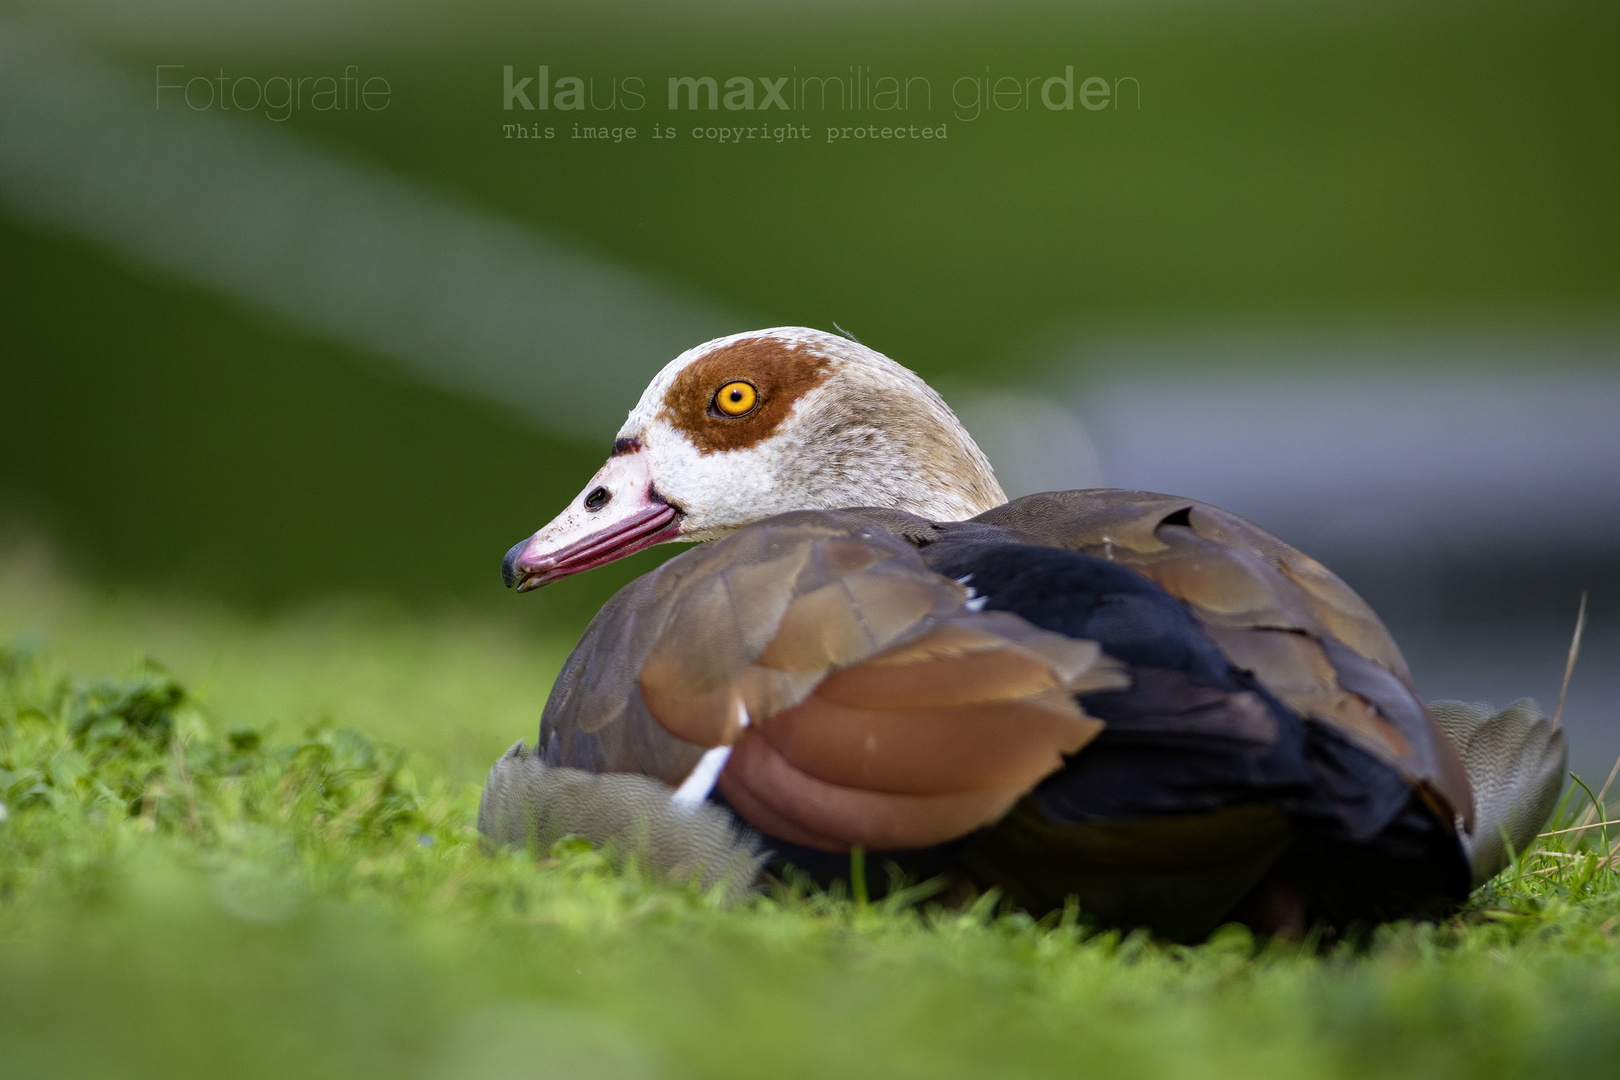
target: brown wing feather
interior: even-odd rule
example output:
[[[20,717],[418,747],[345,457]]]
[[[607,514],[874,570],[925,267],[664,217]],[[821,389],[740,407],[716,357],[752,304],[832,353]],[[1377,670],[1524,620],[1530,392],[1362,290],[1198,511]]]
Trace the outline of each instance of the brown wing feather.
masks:
[[[869,791],[899,794],[936,795],[1004,787],[1027,788],[1061,766],[1063,754],[1075,752],[1101,729],[1101,723],[1064,708],[1066,697],[909,709],[877,709],[835,704],[814,693],[806,702],[758,727],[768,744],[803,773],[830,783]]]
[[[1184,601],[1231,660],[1246,669],[1294,709],[1337,730],[1396,767],[1433,803],[1443,822],[1456,812],[1471,828],[1474,800],[1454,745],[1436,725],[1415,692],[1404,658],[1377,616],[1353,590],[1324,566],[1236,515],[1192,500],[1136,491],[1096,490],[1052,493],[1025,498],[987,512],[974,520],[1008,529],[1030,542],[1075,550],[1130,566]]]
[[[1210,636],[1237,666],[1252,671],[1263,684],[1296,711],[1332,722],[1374,753],[1387,760],[1399,760],[1412,755],[1412,745],[1397,726],[1382,717],[1368,701],[1340,687],[1338,672],[1319,639],[1299,631],[1252,628],[1208,627]]]
[[[742,817],[772,836],[822,850],[844,852],[857,845],[880,852],[928,847],[961,837],[1004,814],[1027,789],[1023,786],[923,795],[877,792],[828,783],[799,770],[771,746],[761,730],[749,730],[737,743],[719,782],[719,790]]]
[[[703,746],[720,745],[734,740],[743,712],[756,721],[797,703],[828,672],[871,656],[893,644],[924,633],[941,618],[959,610],[968,597],[965,588],[926,569],[908,546],[890,551],[875,541],[862,546],[841,535],[828,536],[772,523],[736,534],[742,540],[755,531],[778,533],[768,551],[771,564],[796,566],[796,573],[758,574],[748,560],[760,547],[720,541],[682,557],[701,556],[703,565],[689,588],[669,590],[663,602],[674,610],[648,648],[636,685],[652,716],[675,736]],[[781,545],[800,549],[791,560],[773,550]]]
[[[1039,630],[1019,617],[1001,612],[961,614],[941,622],[926,635],[878,654],[861,664],[832,674],[816,688],[818,696],[841,703],[891,709],[964,705],[1028,698],[1060,687],[1071,694],[1124,686],[1118,666],[1104,659],[1097,644]]]

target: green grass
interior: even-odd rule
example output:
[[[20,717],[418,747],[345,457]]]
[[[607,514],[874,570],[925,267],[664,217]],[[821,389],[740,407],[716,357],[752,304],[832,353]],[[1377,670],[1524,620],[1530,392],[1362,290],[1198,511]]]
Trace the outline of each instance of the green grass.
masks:
[[[736,909],[567,841],[542,858],[481,852],[474,829],[477,789],[471,759],[531,733],[559,643],[500,624],[342,608],[258,622],[180,602],[92,596],[15,560],[1,577],[0,747],[0,1072],[24,1076],[757,1077],[884,1076],[1469,1077],[1600,1074],[1620,1054],[1620,883],[1598,856],[1603,830],[1559,836],[1530,856],[1446,922],[1387,926],[1356,945],[1260,944],[1235,926],[1192,949],[1005,912],[990,898],[965,908],[871,904],[780,889]],[[133,659],[144,643],[174,670]]]
[[[0,642],[34,636],[50,644],[52,655],[80,671],[122,671],[146,657],[161,658],[203,706],[239,725],[296,732],[313,723],[337,719],[421,754],[421,763],[455,781],[481,782],[493,759],[519,737],[533,738],[550,684],[572,643],[518,599],[504,620],[485,609],[443,608],[432,615],[412,614],[385,599],[353,597],[287,609],[255,618],[208,600],[105,590],[65,580],[41,546],[0,549]]]

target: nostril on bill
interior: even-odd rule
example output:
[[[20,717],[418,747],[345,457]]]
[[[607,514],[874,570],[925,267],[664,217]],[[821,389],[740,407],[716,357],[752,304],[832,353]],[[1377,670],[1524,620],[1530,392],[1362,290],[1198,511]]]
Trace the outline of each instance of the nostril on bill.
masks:
[[[587,494],[583,504],[586,510],[593,513],[599,511],[609,503],[613,495],[606,487],[599,486]]]

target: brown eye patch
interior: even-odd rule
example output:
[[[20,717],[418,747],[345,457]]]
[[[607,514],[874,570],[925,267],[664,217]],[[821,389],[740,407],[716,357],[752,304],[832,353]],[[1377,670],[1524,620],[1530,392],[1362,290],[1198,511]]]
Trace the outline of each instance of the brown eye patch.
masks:
[[[717,349],[688,364],[666,392],[660,417],[684,432],[702,454],[753,447],[773,435],[799,398],[827,380],[831,373],[831,362],[807,349],[772,338],[750,338]],[[728,415],[719,393],[735,383],[743,383],[757,395],[747,410]]]

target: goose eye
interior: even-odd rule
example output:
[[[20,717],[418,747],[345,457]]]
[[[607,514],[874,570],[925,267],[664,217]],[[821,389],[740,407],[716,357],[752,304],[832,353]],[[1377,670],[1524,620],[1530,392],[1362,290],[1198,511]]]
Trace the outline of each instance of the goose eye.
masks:
[[[756,388],[746,381],[733,381],[721,387],[717,392],[713,401],[713,408],[718,414],[731,417],[737,417],[747,414],[756,406],[758,398]]]

